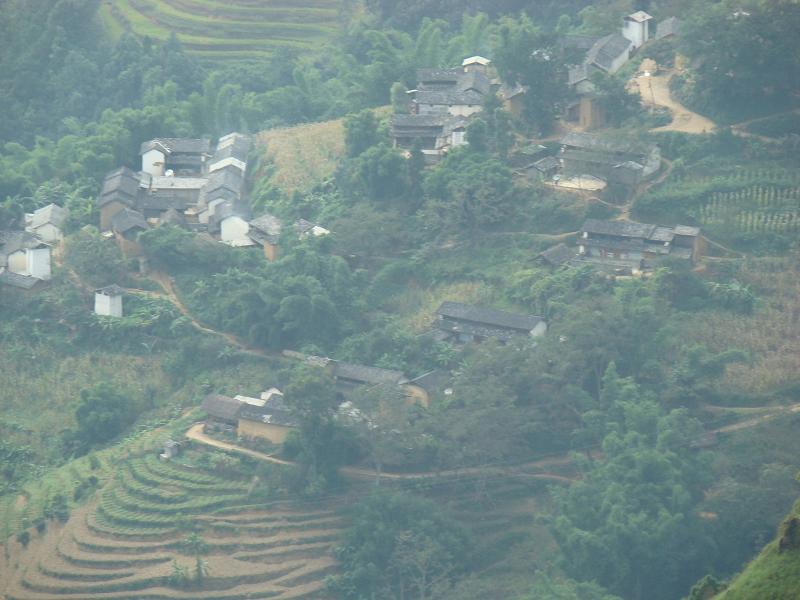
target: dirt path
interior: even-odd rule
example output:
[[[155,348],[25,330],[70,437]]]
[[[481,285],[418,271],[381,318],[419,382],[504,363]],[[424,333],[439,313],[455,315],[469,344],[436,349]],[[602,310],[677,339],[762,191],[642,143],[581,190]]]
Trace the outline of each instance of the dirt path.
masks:
[[[672,97],[669,86],[670,81],[677,71],[673,68],[657,75],[653,74],[648,75],[642,74],[630,80],[629,87],[632,91],[638,91],[644,104],[648,106],[656,106],[666,108],[671,112],[673,118],[671,123],[651,130],[655,132],[664,131],[673,131],[697,134],[708,133],[712,132],[716,127],[715,123],[709,119],[690,110]],[[649,72],[643,62],[644,72]]]
[[[203,324],[196,319],[180,299],[176,291],[173,283],[170,277],[163,273],[152,273],[151,278],[157,282],[165,290],[163,294],[143,290],[129,289],[128,291],[141,294],[164,298],[171,302],[193,325],[197,329],[205,333],[221,337],[244,353],[259,356],[265,358],[273,358],[279,356],[279,354],[253,347],[247,344],[235,335],[213,329]]]
[[[476,467],[438,471],[439,472],[399,473],[385,472],[381,474],[381,478],[387,480],[409,480],[432,479],[440,477],[484,475],[500,475],[504,476],[546,480],[564,483],[572,483],[575,479],[551,473],[531,473],[524,470],[569,464],[572,460],[567,456],[560,456],[532,462],[514,467]],[[288,466],[294,465],[294,462],[281,459],[269,454],[249,449],[230,443],[214,439],[204,433],[202,423],[196,423],[186,433],[187,438],[212,447],[245,455],[267,462]],[[340,473],[352,479],[367,480],[376,480],[376,474],[374,470],[355,467],[341,467]]]
[[[775,418],[796,413],[800,413],[800,403],[783,407],[776,407],[766,414],[712,430],[710,433],[729,433],[743,430],[755,427]]]

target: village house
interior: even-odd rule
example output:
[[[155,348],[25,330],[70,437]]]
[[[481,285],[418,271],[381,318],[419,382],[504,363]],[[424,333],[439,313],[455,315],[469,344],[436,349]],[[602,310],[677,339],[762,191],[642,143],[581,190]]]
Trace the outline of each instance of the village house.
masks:
[[[25,215],[25,231],[33,234],[46,243],[54,245],[60,244],[63,238],[63,227],[69,213],[67,209],[52,203]]]
[[[560,44],[565,60],[572,61],[579,60],[568,72],[568,85],[574,94],[565,111],[565,120],[578,124],[581,129],[589,130],[601,127],[607,122],[605,112],[599,100],[600,96],[592,82],[593,74],[599,72],[613,75],[629,61],[633,53],[650,39],[650,24],[652,17],[643,11],[638,11],[624,17],[621,30],[602,37],[568,35],[561,38]]]
[[[537,316],[516,314],[492,308],[478,306],[449,301],[444,301],[436,311],[437,318],[433,327],[440,333],[443,338],[463,343],[480,342],[489,339],[494,339],[504,342],[516,337],[537,337],[543,335],[547,329],[546,323],[542,317]]]
[[[142,252],[141,247],[138,241],[138,236],[140,232],[147,230],[150,227],[141,212],[128,208],[124,208],[116,213],[111,220],[111,231],[121,250],[125,257],[129,258],[141,256]]]
[[[563,243],[560,243],[538,254],[536,259],[539,263],[551,268],[557,268],[566,264],[576,257],[577,253],[576,249]]]
[[[276,388],[270,388],[257,398],[241,395],[232,398],[218,394],[209,394],[204,400],[201,408],[207,415],[206,428],[213,431],[218,430],[235,431],[238,437],[250,439],[260,439],[276,444],[283,443],[291,430],[299,426],[286,404],[282,393]]]
[[[245,222],[250,218],[249,205],[245,196],[245,176],[251,144],[250,137],[237,133],[232,133],[220,138],[215,148],[208,139],[159,138],[143,143],[141,147],[141,171],[137,173],[123,166],[106,175],[98,201],[101,231],[112,231],[119,241],[121,237],[130,244],[119,243],[127,247],[128,255],[135,255],[136,250],[131,245],[141,229],[165,223],[174,224],[195,231],[206,231],[212,234],[228,236],[230,241],[236,241],[237,218]],[[115,222],[115,216],[130,210]],[[227,218],[232,220],[223,227],[223,223]]]
[[[578,243],[578,258],[574,262],[578,264],[592,264],[613,269],[628,269],[635,274],[652,268],[662,259],[668,257],[681,259],[693,262],[698,260],[702,252],[700,230],[695,227],[680,225],[670,227],[632,222],[588,219],[581,228]]]
[[[262,247],[265,257],[270,261],[276,260],[279,255],[278,245],[283,226],[281,220],[271,214],[265,214],[253,220],[240,226],[236,234],[247,238],[249,242],[240,245],[257,245]],[[321,237],[330,234],[330,230],[301,218],[292,225],[299,239],[304,239],[310,236],[315,237]]]
[[[95,292],[94,313],[100,316],[123,317],[123,301],[124,289],[115,284],[113,284],[97,290]]]
[[[392,118],[392,136],[395,147],[408,150],[419,146],[429,163],[435,163],[449,149],[466,144],[466,127],[474,116],[481,111],[488,95],[495,94],[512,115],[520,116],[523,106],[522,102],[526,89],[520,85],[507,85],[499,80],[491,67],[491,61],[481,56],[474,56],[463,60],[461,68],[437,69],[417,69],[417,88],[407,92],[410,99],[410,114],[395,114]]]
[[[39,281],[48,281],[51,277],[51,247],[38,237],[26,231],[0,231],[0,282],[16,287],[27,289],[34,287]]]
[[[669,17],[658,22],[655,37],[660,40],[664,38],[677,36],[680,32],[681,24],[681,20],[676,17]]]
[[[640,142],[625,138],[615,138],[584,133],[568,133],[561,141],[561,147],[558,157],[560,161],[563,175],[567,177],[577,177],[588,175],[601,179],[609,183],[632,187],[659,170],[661,163],[660,149],[654,144]]]

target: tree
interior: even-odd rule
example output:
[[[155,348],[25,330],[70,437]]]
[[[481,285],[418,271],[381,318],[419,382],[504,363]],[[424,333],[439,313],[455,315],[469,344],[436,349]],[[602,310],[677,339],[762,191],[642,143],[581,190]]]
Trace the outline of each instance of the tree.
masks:
[[[707,569],[711,546],[704,524],[695,514],[695,503],[700,499],[707,480],[708,468],[702,456],[695,454],[687,440],[687,431],[702,431],[701,425],[679,410],[664,415],[663,410],[631,381],[620,378],[611,365],[603,381],[603,400],[610,404],[603,443],[604,461],[583,464],[584,478],[567,489],[554,491],[558,516],[552,521],[552,530],[566,558],[567,573],[581,581],[596,581],[613,592],[635,600],[669,598],[681,593]]]
[[[354,506],[352,524],[345,534],[344,542],[335,551],[344,574],[330,578],[328,586],[343,600],[359,600],[363,598],[374,600],[392,599],[405,600],[416,598],[423,600],[441,597],[441,591],[449,586],[453,577],[469,568],[472,558],[470,550],[470,535],[435,502],[405,494],[376,492]]]
[[[337,476],[337,469],[343,459],[341,446],[337,448],[337,426],[335,420],[335,413],[338,402],[333,380],[318,368],[302,365],[292,372],[291,381],[285,391],[285,398],[299,424],[298,429],[298,454],[295,459],[301,464],[302,477],[310,491],[321,491],[334,482]]]
[[[346,155],[350,158],[355,158],[382,141],[378,128],[378,122],[373,111],[369,110],[363,110],[361,112],[349,115],[345,118],[344,125]]]
[[[65,261],[67,267],[74,270],[82,280],[91,286],[97,288],[124,281],[127,272],[125,260],[119,248],[114,242],[103,237],[95,227],[87,226],[67,239]]]
[[[406,88],[401,82],[395,82],[392,86],[390,91],[392,108],[393,108],[393,113],[398,114],[406,114],[409,112],[410,104]]]
[[[426,178],[424,185],[427,201],[426,209],[441,229],[449,233],[459,234],[470,240],[476,240],[475,235],[478,231],[494,226],[511,217],[518,203],[521,194],[514,186],[509,168],[500,161],[468,148],[460,148],[451,152]]]
[[[129,397],[119,391],[115,385],[109,382],[102,382],[90,388],[81,390],[81,399],[75,411],[76,430],[71,434],[71,444],[79,451],[84,452],[94,445],[104,443],[113,439],[128,427],[136,417],[136,406]]]
[[[603,110],[608,121],[613,126],[618,126],[627,119],[634,116],[641,107],[640,99],[627,91],[624,81],[620,78],[598,71],[592,75],[591,81],[598,95],[597,101]]]

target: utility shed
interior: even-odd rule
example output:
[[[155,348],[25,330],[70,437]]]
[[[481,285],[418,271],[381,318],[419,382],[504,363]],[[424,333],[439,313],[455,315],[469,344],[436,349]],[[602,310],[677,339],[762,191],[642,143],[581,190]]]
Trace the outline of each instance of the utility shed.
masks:
[[[457,302],[444,301],[437,310],[437,319],[434,326],[448,337],[458,342],[478,342],[491,338],[505,342],[517,336],[527,336],[536,337],[542,335],[546,332],[547,326],[543,318],[539,316],[518,314],[492,308],[465,304]]]
[[[123,317],[123,301],[124,289],[115,284],[114,284],[95,290],[95,301],[94,312],[99,316]]]

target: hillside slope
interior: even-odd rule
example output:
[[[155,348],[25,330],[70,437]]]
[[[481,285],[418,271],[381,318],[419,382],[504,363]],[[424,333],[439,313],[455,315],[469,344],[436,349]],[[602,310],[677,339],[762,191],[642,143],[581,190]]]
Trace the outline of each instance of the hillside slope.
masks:
[[[726,591],[716,596],[714,600],[792,600],[800,598],[800,502],[781,525],[777,538],[768,544],[762,551],[731,583]]]

